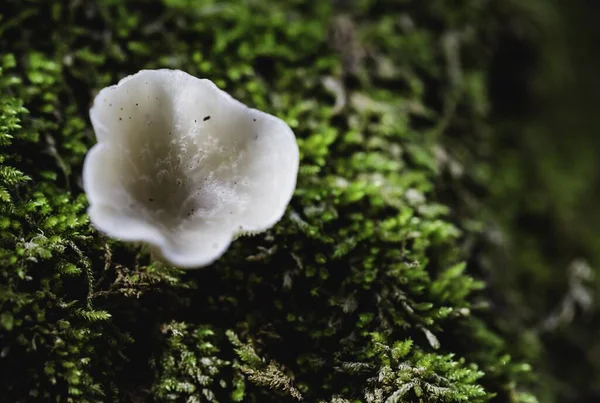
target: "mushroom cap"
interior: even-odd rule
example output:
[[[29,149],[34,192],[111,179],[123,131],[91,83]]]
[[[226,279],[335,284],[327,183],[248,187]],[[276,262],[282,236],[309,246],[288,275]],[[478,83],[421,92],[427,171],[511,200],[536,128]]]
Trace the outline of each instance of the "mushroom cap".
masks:
[[[239,235],[262,232],[280,220],[294,192],[299,164],[299,153],[294,134],[284,121],[274,116],[248,107],[220,89],[208,79],[199,79],[181,71],[163,69],[159,70],[144,70],[123,79],[116,85],[102,89],[95,98],[89,115],[98,141],[87,154],[83,170],[83,184],[90,205],[88,214],[93,225],[107,235],[125,241],[141,241],[150,244],[169,262],[183,268],[201,267],[212,263],[226,251],[232,240]]]

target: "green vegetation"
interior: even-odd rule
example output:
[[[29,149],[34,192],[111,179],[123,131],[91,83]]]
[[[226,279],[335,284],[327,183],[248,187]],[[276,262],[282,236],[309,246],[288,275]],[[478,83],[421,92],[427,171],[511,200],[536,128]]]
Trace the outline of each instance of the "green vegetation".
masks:
[[[487,216],[472,205],[480,187],[493,196],[491,205],[522,191],[521,184],[506,192],[490,172],[504,163],[485,158],[497,140],[492,129],[488,85],[496,43],[506,32],[506,20],[528,14],[510,2],[358,0],[354,2],[314,1],[111,0],[93,1],[4,0],[0,8],[0,387],[1,401],[130,402],[320,402],[324,403],[465,402],[544,402],[556,393],[550,384],[536,382],[554,376],[541,366],[543,342],[522,317],[510,324],[511,316],[494,305],[514,282],[489,283],[489,270],[517,272],[481,264],[484,253],[472,247],[486,236]],[[208,268],[185,272],[151,260],[144,246],[123,244],[100,235],[88,222],[80,175],[84,156],[94,140],[87,113],[95,92],[142,68],[177,68],[211,80],[243,102],[281,117],[295,130],[302,156],[296,193],[283,220],[266,234],[237,239],[224,257]],[[531,257],[537,264],[535,275],[543,275],[545,259]],[[545,290],[547,278],[539,277],[538,289]],[[529,290],[515,289],[514,295],[521,296]]]

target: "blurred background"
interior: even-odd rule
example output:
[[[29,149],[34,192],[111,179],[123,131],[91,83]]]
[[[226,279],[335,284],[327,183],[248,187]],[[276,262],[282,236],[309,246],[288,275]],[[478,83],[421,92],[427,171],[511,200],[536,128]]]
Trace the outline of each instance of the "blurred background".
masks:
[[[600,2],[582,0],[572,1],[534,0],[512,4],[524,14],[507,16],[503,35],[499,36],[492,60],[490,79],[494,133],[492,146],[483,152],[489,156],[490,167],[479,167],[490,181],[489,193],[481,199],[493,230],[486,235],[492,251],[479,262],[489,273],[492,283],[498,286],[494,299],[503,318],[501,327],[526,329],[515,342],[550,376],[542,380],[550,393],[542,398],[559,402],[600,401],[600,307],[599,303],[600,229],[600,81],[598,73],[600,66]]]

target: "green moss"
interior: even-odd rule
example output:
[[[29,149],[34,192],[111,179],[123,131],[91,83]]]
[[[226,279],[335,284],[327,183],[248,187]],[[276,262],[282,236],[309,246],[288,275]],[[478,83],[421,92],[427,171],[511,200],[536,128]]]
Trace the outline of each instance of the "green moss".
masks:
[[[0,53],[5,54],[0,89],[1,123],[0,220],[1,394],[12,402],[33,399],[64,401],[220,401],[277,402],[298,400],[339,402],[428,401],[536,401],[528,393],[528,366],[510,360],[507,347],[486,318],[484,284],[469,274],[461,242],[467,234],[435,195],[442,177],[439,136],[453,121],[480,121],[486,113],[485,63],[477,59],[490,34],[488,9],[475,0],[450,8],[438,0],[430,9],[416,0],[397,7],[382,1],[359,1],[345,8],[326,2],[163,1],[23,2],[8,0],[0,22]],[[297,135],[302,159],[297,190],[283,221],[265,234],[237,240],[223,258],[209,268],[185,273],[151,261],[146,249],[109,240],[93,230],[85,214],[86,201],[79,182],[84,154],[94,141],[86,113],[95,91],[142,68],[176,67],[198,76],[206,76],[240,100],[285,119]],[[469,96],[459,97],[459,80],[465,80]],[[456,54],[458,43],[466,56]]]

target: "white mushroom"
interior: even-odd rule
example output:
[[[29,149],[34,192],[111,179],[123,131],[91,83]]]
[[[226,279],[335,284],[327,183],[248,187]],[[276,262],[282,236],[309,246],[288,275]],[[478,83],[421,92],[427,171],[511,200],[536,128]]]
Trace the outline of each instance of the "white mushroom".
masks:
[[[83,183],[90,205],[88,212],[91,221],[96,228],[112,237],[126,241],[141,241],[150,244],[169,262],[179,267],[190,268],[208,265],[221,256],[236,236],[265,231],[281,219],[295,189],[300,154],[293,132],[283,120],[263,112],[249,108],[220,89],[208,79],[198,79],[180,70],[144,70],[123,79],[116,85],[102,89],[94,100],[90,115],[98,143],[87,153],[83,171]]]

